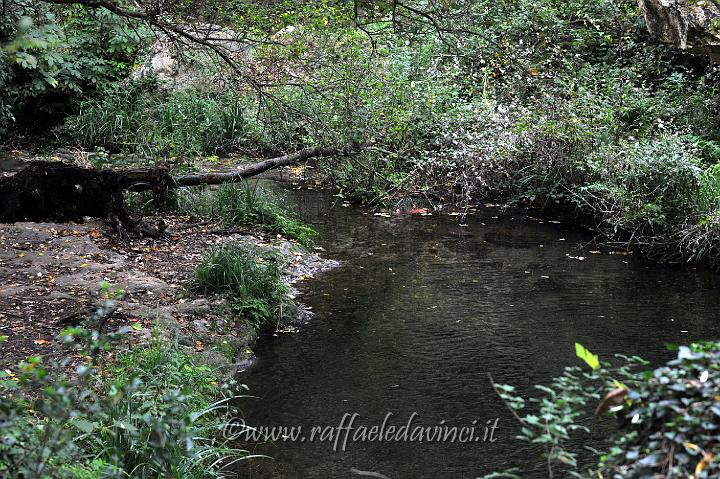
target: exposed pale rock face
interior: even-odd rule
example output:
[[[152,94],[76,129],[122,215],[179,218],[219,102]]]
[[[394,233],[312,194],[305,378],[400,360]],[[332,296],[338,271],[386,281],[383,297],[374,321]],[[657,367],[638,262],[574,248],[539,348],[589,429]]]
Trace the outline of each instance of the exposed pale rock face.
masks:
[[[675,44],[678,47],[692,53],[707,54],[716,62],[720,62],[720,1],[710,0],[638,0],[643,11],[649,32],[655,38],[661,41]]]
[[[172,40],[165,35],[154,42],[145,61],[136,68],[131,75],[131,79],[135,80],[146,77],[154,77],[163,85],[173,90],[182,90],[202,84],[213,85],[222,84],[223,79],[227,77],[229,67],[209,49],[203,49],[185,39]],[[243,42],[239,35],[231,30],[212,25],[198,25],[194,30],[187,32],[220,50],[240,66],[244,64],[252,55],[252,48],[247,44]]]

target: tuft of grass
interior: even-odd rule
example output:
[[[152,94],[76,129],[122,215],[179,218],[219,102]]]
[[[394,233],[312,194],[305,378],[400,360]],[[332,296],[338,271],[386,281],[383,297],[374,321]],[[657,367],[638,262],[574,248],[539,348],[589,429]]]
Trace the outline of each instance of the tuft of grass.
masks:
[[[281,270],[277,258],[265,258],[257,251],[247,246],[236,243],[229,243],[210,250],[196,270],[191,285],[191,290],[204,294],[222,294],[229,297],[236,311],[255,328],[259,329],[269,321],[280,316],[281,308],[287,297],[288,289],[281,279]]]
[[[227,227],[246,225],[254,226],[268,233],[279,234],[304,246],[312,246],[317,236],[317,231],[295,218],[281,203],[281,197],[277,194],[269,191],[256,184],[252,186],[245,182],[233,184],[224,184],[216,188],[203,187],[172,190],[165,195],[157,197],[148,192],[130,194],[127,199],[127,204],[132,210],[142,214],[150,214],[162,211],[172,211],[182,215],[190,215],[213,219],[218,221]]]
[[[318,234],[315,230],[292,217],[286,208],[281,205],[278,196],[269,192],[258,185],[252,186],[246,183],[221,185],[216,192],[211,206],[217,216],[227,225],[246,224],[257,226],[268,232],[281,234],[306,246],[311,245]]]
[[[205,365],[199,365],[194,362],[192,357],[182,352],[175,342],[168,343],[156,337],[147,347],[139,347],[123,351],[116,355],[114,359],[105,370],[106,376],[119,383],[128,383],[139,379],[148,390],[155,390],[159,391],[184,388],[188,385],[192,385],[192,389],[186,396],[186,403],[189,409],[200,411],[208,407],[213,401],[217,392],[217,379],[212,369]]]

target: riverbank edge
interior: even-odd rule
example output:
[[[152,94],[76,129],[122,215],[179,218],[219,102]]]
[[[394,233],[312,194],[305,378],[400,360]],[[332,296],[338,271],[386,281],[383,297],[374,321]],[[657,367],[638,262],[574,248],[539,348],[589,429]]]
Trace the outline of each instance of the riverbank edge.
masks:
[[[98,220],[81,223],[16,223],[0,225],[0,274],[8,286],[0,288],[1,320],[0,335],[8,337],[3,347],[8,353],[3,359],[3,368],[12,369],[29,356],[38,356],[52,359],[60,357],[56,336],[66,327],[75,325],[106,332],[126,327],[131,349],[147,345],[159,334],[163,341],[174,342],[199,363],[211,367],[220,379],[229,379],[239,371],[251,368],[255,358],[253,347],[262,334],[278,334],[295,331],[313,316],[299,298],[298,284],[340,265],[337,261],[320,257],[317,252],[293,242],[249,228],[241,232],[223,233],[204,236],[202,230],[188,234],[178,219],[166,217],[169,238],[162,240],[145,239],[123,243],[103,232],[104,224]],[[190,294],[186,287],[204,252],[197,243],[206,247],[227,242],[246,244],[262,254],[272,255],[283,263],[282,279],[290,291],[274,329],[269,326],[257,330],[235,314],[228,300],[221,296],[205,296]],[[113,296],[112,312],[97,325],[91,321],[92,315],[107,299],[109,293]]]

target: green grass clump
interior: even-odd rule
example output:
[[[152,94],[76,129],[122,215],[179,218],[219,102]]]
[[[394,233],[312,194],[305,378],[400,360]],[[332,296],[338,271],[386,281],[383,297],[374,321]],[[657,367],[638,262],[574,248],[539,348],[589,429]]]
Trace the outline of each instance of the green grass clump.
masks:
[[[257,185],[253,186],[243,182],[239,184],[224,184],[215,190],[208,189],[185,192],[181,192],[178,201],[180,211],[188,212],[207,217],[218,218],[225,226],[250,225],[255,226],[269,233],[280,234],[303,245],[308,246],[312,245],[317,234],[314,229],[291,216],[287,209],[280,204],[280,200],[278,196]]]
[[[304,245],[311,245],[317,234],[315,230],[290,216],[287,210],[279,204],[278,198],[262,188],[257,186],[253,188],[246,184],[237,185],[233,184],[221,185],[216,194],[214,206],[217,213],[226,224],[249,224],[257,226],[271,233],[278,233],[295,240]]]
[[[207,408],[214,400],[217,390],[217,379],[212,369],[208,366],[196,364],[190,356],[180,351],[176,344],[167,345],[157,339],[148,347],[136,348],[121,352],[106,369],[106,374],[116,382],[124,383],[139,379],[149,389],[162,390],[183,388],[187,385],[192,385],[192,390],[186,397],[186,403],[189,409],[201,410]]]
[[[257,185],[251,186],[245,182],[234,184],[224,184],[216,188],[201,187],[172,190],[162,197],[155,197],[150,192],[132,193],[127,197],[127,205],[134,211],[140,214],[151,214],[163,211],[170,211],[183,215],[191,215],[216,220],[226,227],[232,227],[244,225],[253,226],[268,233],[279,234],[304,246],[312,246],[317,235],[317,231],[295,218],[281,203],[281,197]]]
[[[265,258],[258,252],[244,245],[233,243],[229,243],[213,249],[208,252],[201,263],[195,271],[191,286],[194,291],[204,294],[222,294],[228,296],[239,314],[257,329],[274,318],[279,318],[282,305],[288,295],[288,289],[281,279],[281,270],[277,258]]]

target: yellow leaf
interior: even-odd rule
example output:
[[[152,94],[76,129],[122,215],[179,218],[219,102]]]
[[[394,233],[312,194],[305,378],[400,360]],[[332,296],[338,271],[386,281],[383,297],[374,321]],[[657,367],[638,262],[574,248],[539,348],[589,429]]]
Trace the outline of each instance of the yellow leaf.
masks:
[[[696,466],[694,474],[695,478],[699,478],[705,468],[713,461],[714,457],[711,453],[708,452],[704,454],[703,458]]]

